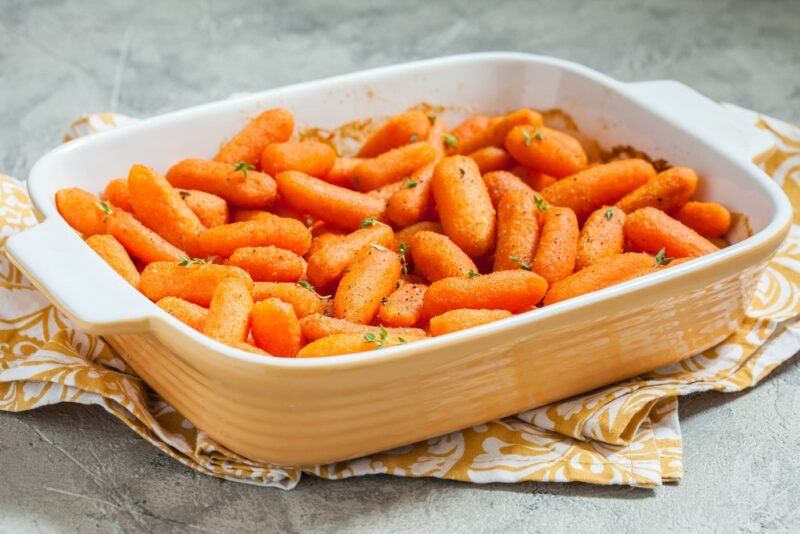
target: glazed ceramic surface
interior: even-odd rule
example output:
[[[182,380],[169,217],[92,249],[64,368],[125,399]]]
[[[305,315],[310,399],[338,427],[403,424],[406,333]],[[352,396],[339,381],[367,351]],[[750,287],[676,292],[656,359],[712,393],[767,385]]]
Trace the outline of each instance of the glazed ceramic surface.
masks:
[[[16,265],[83,330],[105,336],[145,381],[198,427],[238,454],[279,465],[302,465],[340,460],[399,446],[561,399],[672,363],[719,343],[737,326],[753,293],[760,273],[787,233],[792,215],[787,199],[752,160],[771,150],[771,139],[748,124],[742,124],[711,101],[678,82],[621,83],[577,64],[525,54],[493,53],[443,58],[342,76],[195,107],[66,144],[43,157],[32,169],[28,182],[31,197],[44,222],[7,240],[7,252]],[[355,118],[374,118],[394,114],[421,102],[448,106],[444,119],[452,125],[472,112],[497,113],[523,107],[566,110],[582,132],[606,148],[629,144],[653,156],[694,168],[702,178],[697,197],[721,202],[735,212],[747,213],[752,236],[711,255],[597,292],[494,323],[437,338],[367,353],[314,359],[265,358],[216,343],[168,315],[125,282],[92,251],[58,214],[53,199],[58,188],[75,186],[98,192],[110,178],[127,174],[130,164],[143,163],[163,172],[180,158],[213,156],[221,140],[231,136],[261,110],[279,105],[291,109],[299,125],[334,128]]]

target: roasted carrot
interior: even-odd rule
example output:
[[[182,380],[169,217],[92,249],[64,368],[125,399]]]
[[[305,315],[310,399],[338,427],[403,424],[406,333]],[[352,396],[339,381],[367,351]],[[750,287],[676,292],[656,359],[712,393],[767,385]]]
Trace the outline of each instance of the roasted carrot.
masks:
[[[625,212],[630,213],[644,207],[653,207],[667,212],[678,209],[689,200],[696,190],[698,179],[694,171],[684,167],[674,167],[664,171],[649,179],[646,183],[629,193],[618,202],[617,206]]]
[[[494,260],[494,271],[518,269],[522,266],[531,266],[539,238],[538,210],[534,191],[520,189],[506,193],[500,201],[497,210],[497,243]]]
[[[124,248],[112,235],[104,234],[95,234],[86,239],[86,243],[112,268],[129,283],[134,287],[138,286],[140,276],[133,262]]]
[[[557,206],[567,207],[573,210],[580,221],[584,220],[589,214],[604,205],[612,205],[627,194],[641,186],[656,174],[652,164],[640,159],[630,159],[612,162],[587,169],[545,188],[542,193],[549,202]]]
[[[224,199],[233,207],[248,209],[264,209],[273,205],[277,197],[277,187],[274,180],[271,176],[257,171],[249,164],[234,164],[198,159],[185,159],[172,166],[167,173],[166,178],[174,187],[204,191],[218,196]]]
[[[229,218],[229,209],[226,201],[220,197],[203,191],[195,190],[178,189],[179,194],[189,208],[206,228],[223,225],[227,223]]]
[[[86,237],[93,235],[106,233],[106,225],[108,217],[114,208],[96,196],[78,188],[67,188],[58,190],[55,196],[56,206],[59,212],[69,225]]]
[[[545,219],[538,245],[531,267],[533,271],[541,276],[551,285],[557,281],[570,275],[574,270],[578,244],[579,231],[578,222],[573,211],[568,208],[552,207],[546,213]]]
[[[429,115],[428,118],[432,123],[426,140],[434,149],[436,153],[436,162],[447,154],[447,148],[444,142],[444,137],[447,133],[447,126],[444,120],[440,117]]]
[[[675,213],[675,218],[698,233],[708,238],[713,237],[720,237],[727,233],[731,225],[731,213],[723,206],[713,202],[707,202],[689,201]]]
[[[224,264],[238,267],[248,272],[254,281],[279,282],[297,282],[303,277],[305,270],[305,262],[301,257],[290,251],[272,246],[262,246],[258,247],[245,247],[236,249]]]
[[[466,144],[470,143],[471,138],[478,135],[486,129],[490,122],[490,117],[483,115],[473,115],[465,120],[454,128],[450,133],[455,139],[458,144]]]
[[[674,258],[701,256],[719,250],[715,245],[687,226],[676,220],[660,210],[650,207],[645,207],[627,215],[624,225],[624,231],[626,238],[633,246],[637,250],[654,254],[664,247],[666,256]]]
[[[532,191],[530,187],[524,183],[522,179],[512,173],[505,171],[493,171],[483,175],[484,184],[485,183],[493,205],[497,208],[501,198],[507,193],[513,190],[517,190]]]
[[[465,252],[472,257],[482,256],[490,252],[494,245],[496,228],[495,213],[486,186],[481,177],[475,162],[466,156],[451,156],[439,161],[434,171],[432,188],[441,223],[446,234]]]
[[[409,248],[415,234],[422,231],[428,231],[443,234],[443,230],[441,225],[439,222],[431,221],[421,221],[421,222],[410,225],[396,232],[393,239],[392,249],[399,253],[401,244],[405,244]]]
[[[203,333],[211,338],[226,344],[240,343],[246,340],[250,325],[250,316],[254,305],[250,290],[252,285],[239,278],[225,278],[218,283],[213,293],[206,319],[203,326]]]
[[[294,129],[294,118],[290,112],[281,108],[275,108],[263,112],[247,124],[244,128],[222,147],[215,157],[215,161],[231,164],[244,163],[260,169],[260,159],[263,151],[268,144],[286,142],[290,137]]]
[[[117,178],[110,181],[106,186],[102,195],[103,200],[105,200],[115,207],[122,209],[129,212],[133,212],[133,208],[130,203],[130,202],[127,178]]]
[[[368,196],[380,199],[385,203],[396,193],[407,187],[405,182],[401,180],[402,181],[396,181],[372,190],[367,193]]]
[[[527,185],[536,191],[541,191],[545,188],[557,182],[557,178],[552,176],[520,165],[512,168],[510,172],[520,178]]]
[[[405,343],[407,340],[401,337],[387,335],[385,339],[381,339],[377,333],[375,339],[371,337],[367,338],[356,334],[336,334],[311,342],[300,350],[296,356],[300,358],[319,357],[364,352]]]
[[[310,257],[330,244],[337,241],[346,235],[332,231],[322,233],[312,238],[311,246],[307,252],[306,257],[310,258]]]
[[[516,161],[525,166],[559,178],[568,176],[583,170],[587,163],[587,156],[579,142],[574,138],[561,132],[545,127],[523,126],[516,126],[509,133],[505,142],[505,148]]]
[[[405,283],[390,294],[381,304],[378,316],[381,323],[387,326],[396,327],[412,327],[421,320],[423,300],[427,286],[423,284]]]
[[[487,146],[467,155],[474,160],[478,167],[482,175],[489,172],[508,169],[513,163],[513,161],[509,154],[504,149],[494,146]]]
[[[514,314],[506,310],[474,309],[454,309],[437,316],[431,318],[429,327],[431,335],[435,337],[485,324],[510,317]]]
[[[310,282],[319,287],[325,287],[339,278],[349,263],[353,261],[360,250],[373,244],[383,247],[388,247],[392,245],[394,235],[390,227],[381,223],[376,224],[357,230],[333,242],[316,252],[308,258],[307,274]]]
[[[433,209],[432,178],[435,164],[431,163],[414,171],[407,180],[401,182],[402,188],[388,199],[386,207],[386,216],[392,223],[405,227],[429,217]]]
[[[430,318],[454,309],[466,308],[475,309],[504,309],[516,314],[531,310],[542,298],[546,292],[548,285],[545,279],[533,272],[521,269],[510,271],[500,271],[474,277],[455,277],[442,279],[431,284],[424,297],[423,316]]]
[[[208,309],[177,297],[165,297],[155,302],[159,307],[177,319],[198,331],[202,331],[208,314]]]
[[[269,298],[277,298],[287,303],[292,305],[297,316],[302,318],[310,314],[322,313],[325,308],[325,300],[318,295],[313,287],[307,284],[303,286],[299,283],[255,282],[253,289],[252,294],[255,301],[259,301]]]
[[[261,156],[261,171],[273,176],[285,171],[292,170],[300,171],[311,176],[322,178],[328,175],[336,160],[336,152],[330,145],[317,141],[289,141],[281,143],[274,143],[266,146]]]
[[[139,286],[140,291],[153,301],[157,301],[168,296],[178,297],[201,306],[209,306],[216,288],[222,280],[229,278],[237,278],[243,281],[248,288],[252,288],[252,278],[244,271],[236,267],[202,263],[194,263],[190,260],[184,260],[179,263],[158,261],[149,264],[142,270]]]
[[[418,142],[405,145],[386,152],[374,158],[366,159],[356,166],[353,175],[353,184],[359,191],[370,191],[405,178],[418,169],[436,160],[436,152],[431,145],[426,142]]]
[[[230,211],[229,222],[243,222],[263,218],[269,218],[271,213],[264,210],[248,209],[235,209]]]
[[[480,132],[466,140],[459,140],[458,149],[459,153],[464,154],[472,153],[482,148],[489,146],[503,146],[506,138],[511,130],[518,126],[542,127],[542,118],[540,114],[530,109],[521,109],[494,120],[490,120],[486,127]]]
[[[276,298],[269,298],[255,304],[252,309],[251,324],[251,330],[256,346],[275,356],[288,357],[296,356],[304,342],[298,319],[292,306]]]
[[[425,140],[431,127],[431,122],[425,113],[417,109],[413,109],[389,119],[386,123],[366,140],[359,151],[358,156],[364,158],[371,158],[393,149],[407,144]]]
[[[364,161],[364,158],[358,158],[342,157],[336,159],[333,165],[324,178],[325,181],[338,186],[347,187],[352,187],[353,181],[353,174],[357,165]]]
[[[341,334],[353,334],[362,336],[368,333],[379,334],[382,327],[365,325],[351,322],[344,319],[340,319],[320,314],[312,314],[299,319],[304,338],[307,340],[315,340],[332,335]],[[427,337],[425,331],[418,328],[404,328],[384,327],[389,335],[402,337],[410,341],[414,339],[421,339]]]
[[[305,225],[297,220],[269,214],[268,216],[248,221],[228,224],[208,229],[200,234],[199,241],[201,248],[209,253],[224,256],[230,256],[238,248],[270,245],[291,251],[299,255],[305,254],[311,243],[311,233]]]
[[[420,231],[411,238],[410,249],[416,267],[425,277],[430,282],[450,277],[465,276],[478,272],[476,265],[468,255],[464,252],[448,237],[439,233],[427,231]]]
[[[126,211],[113,209],[108,219],[107,224],[108,233],[115,237],[132,257],[145,263],[161,261],[172,261],[177,262],[188,254],[179,249],[148,228],[131,214]]]
[[[625,238],[623,229],[625,214],[620,208],[616,207],[603,206],[588,217],[581,230],[578,242],[578,248],[575,265],[575,271],[580,270],[614,255],[623,253],[625,246]]]
[[[326,182],[297,171],[287,171],[276,176],[280,192],[284,200],[292,207],[317,219],[332,223],[346,229],[352,230],[359,227],[362,220],[372,217],[380,218],[385,208],[385,202],[378,198],[371,197],[366,194],[333,185]]]
[[[333,302],[333,315],[356,323],[367,324],[371,323],[375,317],[380,307],[382,299],[390,294],[395,289],[400,278],[402,266],[397,254],[390,250],[380,246],[376,247],[372,245],[361,250],[353,261],[348,266],[337,288]]]
[[[545,305],[551,304],[608,287],[654,271],[656,266],[653,257],[639,253],[624,253],[605,258],[553,284],[548,291],[544,300]]]

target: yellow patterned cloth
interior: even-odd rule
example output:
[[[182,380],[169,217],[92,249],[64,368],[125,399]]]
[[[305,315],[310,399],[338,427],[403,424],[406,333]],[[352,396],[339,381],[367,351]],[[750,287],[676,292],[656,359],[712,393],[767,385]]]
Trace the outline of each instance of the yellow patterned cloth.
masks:
[[[776,135],[777,149],[762,166],[785,190],[795,207],[795,223],[787,240],[762,276],[753,302],[741,327],[723,343],[701,354],[651,373],[561,402],[390,451],[345,462],[294,469],[277,468],[254,462],[230,452],[202,433],[151,390],[125,365],[124,359],[100,338],[80,332],[60,313],[0,253],[0,410],[22,411],[60,402],[100,405],[162,451],[191,468],[210,475],[247,483],[291,489],[299,482],[302,472],[330,479],[381,473],[414,477],[434,477],[479,483],[496,482],[542,481],[653,486],[682,478],[682,446],[677,407],[677,396],[710,390],[734,392],[753,386],[800,348],[800,130],[785,123],[751,114],[753,122]],[[36,223],[23,186],[16,180],[0,174],[0,250],[8,236]],[[119,125],[132,119],[110,115],[95,115],[76,122],[67,138],[84,135]]]

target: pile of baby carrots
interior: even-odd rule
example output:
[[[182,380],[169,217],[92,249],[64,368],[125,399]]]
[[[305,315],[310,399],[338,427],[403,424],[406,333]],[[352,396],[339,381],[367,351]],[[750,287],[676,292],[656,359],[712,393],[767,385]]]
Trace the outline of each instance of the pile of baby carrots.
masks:
[[[294,119],[288,110],[274,109],[264,111],[221,148],[213,160],[185,159],[162,175],[143,165],[134,165],[126,178],[112,179],[100,196],[75,188],[59,190],[55,199],[60,214],[118,274],[172,316],[221,343],[264,356],[311,357],[368,351],[446,334],[523,313],[629,280],[717,250],[731,224],[731,213],[718,203],[691,201],[699,179],[690,168],[674,167],[658,172],[643,158],[590,163],[579,140],[544,125],[541,114],[526,108],[499,117],[473,116],[451,130],[437,114],[416,108],[391,118],[367,138],[354,157],[341,157],[331,145],[315,140],[293,141]]]

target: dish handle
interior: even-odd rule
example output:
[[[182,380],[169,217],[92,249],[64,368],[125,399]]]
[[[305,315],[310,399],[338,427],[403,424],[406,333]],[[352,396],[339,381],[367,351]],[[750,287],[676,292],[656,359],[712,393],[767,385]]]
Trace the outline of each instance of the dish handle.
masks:
[[[83,252],[80,247],[88,247],[77,234],[62,221],[49,217],[43,222],[31,228],[11,236],[6,240],[5,249],[8,257],[33,284],[40,291],[75,323],[78,328],[92,334],[100,335],[136,333],[146,330],[151,303],[133,287],[122,281],[121,277],[96,254]]]
[[[633,96],[642,100],[648,107],[653,108],[667,120],[678,120],[686,127],[690,128],[698,137],[711,140],[723,147],[736,159],[751,163],[758,162],[771,153],[775,146],[774,136],[756,127],[755,123],[727,110],[723,106],[680,82],[669,80],[624,83]]]

